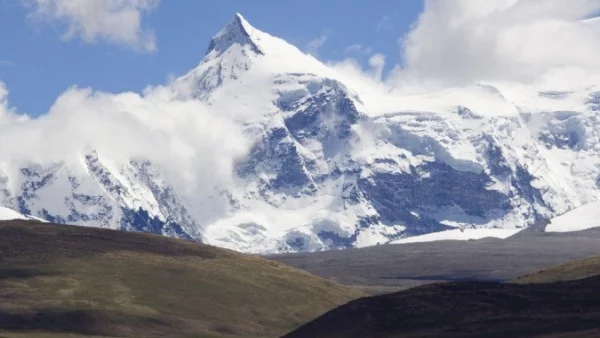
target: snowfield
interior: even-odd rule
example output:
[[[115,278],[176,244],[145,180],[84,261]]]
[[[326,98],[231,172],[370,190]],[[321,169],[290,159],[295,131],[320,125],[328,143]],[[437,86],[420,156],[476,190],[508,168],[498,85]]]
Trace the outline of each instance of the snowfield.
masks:
[[[505,239],[517,233],[523,229],[455,229],[453,230],[449,230],[423,235],[405,238],[397,240],[391,241],[390,244],[401,244],[425,242],[452,240],[457,240],[461,241],[470,240],[477,240],[485,238],[492,238]]]
[[[551,223],[546,226],[546,232],[567,232],[580,231],[598,227],[600,227],[600,202],[593,202],[570,211],[564,214],[551,219]]]

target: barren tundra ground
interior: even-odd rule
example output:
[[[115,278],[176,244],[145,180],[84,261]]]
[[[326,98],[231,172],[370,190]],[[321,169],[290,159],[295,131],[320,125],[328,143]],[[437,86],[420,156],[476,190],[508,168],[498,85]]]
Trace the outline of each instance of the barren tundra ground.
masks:
[[[550,266],[600,254],[600,229],[592,229],[580,232],[562,233],[547,233],[540,229],[530,228],[506,240],[496,239],[486,239],[474,241],[442,241],[407,244],[384,245],[360,249],[338,250],[307,254],[303,253],[268,256],[268,258],[305,270],[322,277],[331,278],[341,283],[363,286],[372,291],[379,292],[405,288],[438,281],[459,281],[463,280],[482,281],[507,281]]]

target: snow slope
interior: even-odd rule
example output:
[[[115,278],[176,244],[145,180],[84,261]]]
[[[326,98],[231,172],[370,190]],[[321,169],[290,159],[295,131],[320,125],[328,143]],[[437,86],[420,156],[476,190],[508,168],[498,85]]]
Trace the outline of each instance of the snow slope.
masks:
[[[3,207],[0,207],[0,221],[13,220],[30,220],[31,218],[17,212],[11,209]]]
[[[410,237],[392,241],[389,244],[401,244],[450,240],[477,240],[485,238],[494,238],[505,239],[521,231],[523,229],[453,229],[455,230],[450,230],[432,233],[424,235]]]
[[[552,218],[550,222],[546,227],[545,232],[565,232],[580,231],[598,227],[600,227],[600,202],[593,202],[570,211],[562,215]]]
[[[280,39],[254,28],[239,14],[213,38],[202,61],[187,74],[143,97],[123,93],[101,107],[140,122],[150,132],[149,138],[130,142],[134,149],[150,143],[149,151],[125,155],[120,144],[106,146],[103,142],[119,135],[115,130],[121,120],[106,122],[107,134],[71,152],[25,158],[12,158],[10,150],[0,161],[0,204],[50,221],[133,231],[143,231],[196,240],[241,251],[266,253],[351,248],[419,238],[475,238],[496,233],[499,237],[600,199],[600,90],[595,83],[573,85],[572,89],[539,85],[525,86],[506,83],[490,83],[423,94],[406,94],[365,89],[340,71],[331,68]],[[214,136],[222,144],[224,163],[195,164],[206,145],[195,141],[195,128],[214,123],[201,132],[226,131]],[[215,118],[193,123],[199,108],[206,107]],[[8,128],[31,128],[33,136],[43,126],[32,120]],[[243,139],[244,146],[232,157],[226,156],[233,140]],[[172,163],[166,153],[181,153],[180,161]],[[186,144],[179,136],[186,132],[193,136]],[[183,178],[199,179],[202,184],[190,185]],[[159,116],[148,112],[149,107],[159,107]],[[107,100],[100,95],[94,100]]]

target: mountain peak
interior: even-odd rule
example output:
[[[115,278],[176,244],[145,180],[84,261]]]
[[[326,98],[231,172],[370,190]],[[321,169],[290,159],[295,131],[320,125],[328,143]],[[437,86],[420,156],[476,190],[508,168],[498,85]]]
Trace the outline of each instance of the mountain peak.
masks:
[[[330,75],[331,71],[319,61],[283,40],[253,27],[241,14],[236,13],[228,24],[213,37],[209,45],[207,52],[198,66],[177,80],[173,85],[176,90],[184,96],[189,96],[199,98],[205,98],[214,90],[230,80],[240,80],[250,69],[255,68],[255,74],[261,74],[268,77],[286,73]]]
[[[261,39],[261,35],[265,34],[252,26],[248,22],[240,13],[236,13],[230,22],[212,38],[208,50],[206,54],[213,52],[221,54],[234,44],[238,44],[244,46],[249,46],[256,54],[264,55],[264,53],[259,46],[258,43]]]
[[[232,20],[232,22],[236,22],[239,25],[245,29],[249,29],[251,30],[256,29],[250,25],[247,20],[243,17],[241,13],[237,12],[234,16]]]

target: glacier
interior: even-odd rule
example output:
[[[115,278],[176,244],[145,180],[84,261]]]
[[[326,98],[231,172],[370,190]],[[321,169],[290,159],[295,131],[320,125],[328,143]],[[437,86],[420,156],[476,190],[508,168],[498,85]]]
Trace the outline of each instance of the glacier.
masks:
[[[501,83],[487,83],[415,95],[363,93],[342,73],[282,40],[256,29],[237,13],[229,24],[213,38],[200,65],[166,86],[176,99],[198,101],[226,117],[240,130],[249,147],[232,165],[231,180],[218,182],[201,193],[180,188],[149,155],[124,159],[92,144],[85,145],[74,158],[49,160],[0,158],[0,205],[52,222],[76,224],[128,231],[142,231],[198,241],[245,252],[268,253],[340,249],[398,242],[414,236],[458,229],[497,229],[508,234],[600,199],[600,90],[596,83],[567,90]]]

